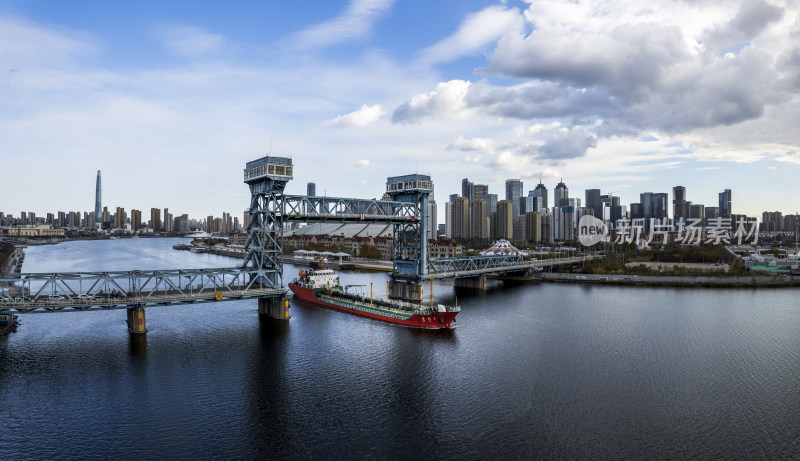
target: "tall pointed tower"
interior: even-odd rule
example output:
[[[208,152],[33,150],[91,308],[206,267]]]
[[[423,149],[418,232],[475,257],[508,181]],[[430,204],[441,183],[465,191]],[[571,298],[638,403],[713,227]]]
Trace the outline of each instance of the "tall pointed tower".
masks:
[[[97,171],[96,188],[95,217],[95,222],[102,222],[102,217],[101,194],[101,171],[99,170]]]

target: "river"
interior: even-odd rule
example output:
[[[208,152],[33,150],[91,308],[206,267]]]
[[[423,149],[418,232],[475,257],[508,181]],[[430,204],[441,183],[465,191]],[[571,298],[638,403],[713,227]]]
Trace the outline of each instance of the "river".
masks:
[[[258,317],[255,300],[147,308],[148,335],[136,338],[127,333],[124,310],[21,315],[19,331],[0,339],[0,459],[466,459],[797,459],[800,455],[800,310],[797,289],[715,289],[544,284],[497,285],[484,293],[454,291],[451,282],[434,284],[435,302],[461,305],[455,331],[421,331],[293,302],[289,322]],[[170,249],[179,239],[80,241],[27,248],[22,272],[39,272],[224,267],[239,264],[239,260]],[[340,272],[342,283],[385,285],[387,273]],[[287,282],[298,268],[286,266]]]

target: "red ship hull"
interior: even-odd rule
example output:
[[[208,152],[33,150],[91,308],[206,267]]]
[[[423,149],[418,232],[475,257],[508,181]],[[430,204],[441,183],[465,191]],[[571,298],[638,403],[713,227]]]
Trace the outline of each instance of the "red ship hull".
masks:
[[[414,314],[406,319],[399,319],[370,312],[366,312],[355,308],[350,308],[330,303],[323,300],[319,299],[313,289],[303,287],[290,283],[289,287],[296,297],[303,301],[316,305],[341,311],[357,315],[415,328],[436,329],[455,328],[455,318],[458,312],[440,312],[428,314]]]

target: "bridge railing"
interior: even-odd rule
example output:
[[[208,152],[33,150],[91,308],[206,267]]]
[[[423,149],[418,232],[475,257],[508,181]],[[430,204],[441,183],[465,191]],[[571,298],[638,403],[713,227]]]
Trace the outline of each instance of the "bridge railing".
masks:
[[[225,296],[233,291],[262,290],[266,289],[279,291],[283,289],[262,284],[264,277],[258,277],[259,271],[255,269],[235,267],[226,268],[166,270],[53,273],[39,273],[17,274],[0,277],[0,304],[22,303],[31,304],[64,301],[68,303],[89,302],[100,300],[118,299],[122,301],[135,298],[144,302],[159,297],[168,296],[183,297],[189,299],[198,295],[220,293]]]
[[[493,255],[491,256],[460,257],[432,259],[428,261],[428,271],[430,274],[445,273],[462,273],[472,271],[481,271],[494,269],[498,272],[505,270],[520,269],[518,267],[526,263],[520,255]]]
[[[368,222],[393,223],[413,222],[419,219],[420,213],[416,204],[403,202],[366,199],[308,196],[284,195],[282,201],[282,212],[286,220],[294,221],[317,222],[331,221],[338,222]]]

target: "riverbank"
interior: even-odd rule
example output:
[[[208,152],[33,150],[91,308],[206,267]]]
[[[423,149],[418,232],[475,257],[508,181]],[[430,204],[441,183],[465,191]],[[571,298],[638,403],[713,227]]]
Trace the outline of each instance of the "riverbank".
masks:
[[[19,273],[23,264],[25,255],[24,249],[27,245],[17,245],[7,242],[2,242],[0,245],[0,276],[11,274]]]
[[[767,276],[729,276],[725,277],[703,276],[675,276],[611,274],[585,274],[540,272],[534,275],[534,279],[550,282],[597,283],[619,285],[673,286],[748,288],[767,287],[800,287],[800,276],[783,275]]]

